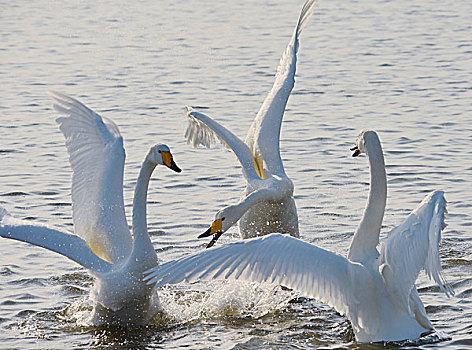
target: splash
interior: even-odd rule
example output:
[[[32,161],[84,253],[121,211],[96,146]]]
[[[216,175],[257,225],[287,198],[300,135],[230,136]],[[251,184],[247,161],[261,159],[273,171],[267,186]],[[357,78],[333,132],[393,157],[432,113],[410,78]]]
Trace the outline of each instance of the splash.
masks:
[[[259,284],[237,281],[209,281],[211,282],[187,285],[183,284],[161,287],[158,292],[163,310],[169,320],[178,323],[191,323],[198,320],[203,319],[226,317],[235,317],[242,318],[247,317],[258,318],[285,307],[294,296],[293,292],[271,284]]]

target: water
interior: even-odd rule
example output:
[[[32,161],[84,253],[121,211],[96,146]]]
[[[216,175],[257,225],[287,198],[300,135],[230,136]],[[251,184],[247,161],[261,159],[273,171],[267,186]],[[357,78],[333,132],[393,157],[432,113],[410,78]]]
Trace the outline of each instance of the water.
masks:
[[[274,71],[292,32],[303,1],[269,2],[151,1],[139,2],[38,2],[0,3],[0,120],[0,204],[15,216],[72,230],[70,198],[70,170],[61,133],[57,129],[47,89],[58,90],[78,98],[119,125],[126,142],[125,192],[128,215],[139,166],[150,144],[168,143],[183,173],[177,175],[159,167],[150,184],[148,219],[154,245],[162,261],[202,250],[205,243],[196,239],[222,206],[237,201],[244,185],[236,158],[223,148],[192,150],[183,139],[186,122],[182,111],[185,105],[199,106],[242,138],[273,82]],[[281,144],[286,170],[294,183],[302,239],[344,255],[364,206],[368,185],[367,163],[364,157],[351,159],[349,150],[361,128],[377,129],[385,151],[389,189],[383,235],[396,225],[434,188],[446,191],[449,213],[440,251],[446,276],[456,289],[456,297],[448,299],[421,274],[417,284],[429,317],[440,334],[402,345],[406,347],[462,349],[472,345],[471,266],[472,220],[470,188],[472,180],[472,89],[472,3],[468,1],[345,1],[319,1],[314,16],[302,32],[297,81],[283,121]],[[129,330],[91,327],[86,321],[92,307],[87,296],[93,281],[79,266],[56,254],[18,242],[0,240],[0,348],[239,348],[357,348],[348,321],[330,308],[311,299],[292,299],[296,296],[280,287],[221,283],[164,288],[159,292],[166,309],[147,329]],[[235,227],[220,239],[221,243],[239,240]]]

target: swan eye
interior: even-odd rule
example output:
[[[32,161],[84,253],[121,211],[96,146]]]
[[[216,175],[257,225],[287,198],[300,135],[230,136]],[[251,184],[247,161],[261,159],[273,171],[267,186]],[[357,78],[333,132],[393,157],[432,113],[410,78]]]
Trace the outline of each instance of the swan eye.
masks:
[[[161,153],[161,150],[158,150],[158,153]]]
[[[225,217],[222,217],[221,220],[224,221],[225,219]]]

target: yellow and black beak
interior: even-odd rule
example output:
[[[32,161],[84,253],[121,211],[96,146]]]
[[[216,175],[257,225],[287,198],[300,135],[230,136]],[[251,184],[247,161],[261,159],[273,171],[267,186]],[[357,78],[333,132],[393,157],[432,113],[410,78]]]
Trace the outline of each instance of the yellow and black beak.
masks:
[[[361,152],[358,147],[359,142],[359,138],[357,138],[356,141],[355,146],[349,149],[352,151],[354,151],[354,154],[353,152],[352,157],[356,157],[361,154]]]
[[[354,154],[353,152],[352,157],[356,157],[361,154],[361,151],[359,150],[357,145],[354,147],[349,149],[352,151],[354,151]]]
[[[225,219],[224,218],[218,219],[214,220],[210,227],[202,234],[197,237],[199,238],[203,238],[208,237],[214,235],[214,236],[210,242],[207,246],[207,248],[208,248],[212,247],[223,233],[222,230],[222,221]]]
[[[211,236],[212,235],[222,231],[222,222],[224,219],[222,218],[220,219],[218,219],[214,220],[210,227],[202,234],[198,236],[198,238],[202,238]]]
[[[177,172],[181,172],[181,170],[176,164],[174,161],[171,153],[167,151],[160,151],[161,154],[164,165],[165,165],[172,170],[176,171]]]

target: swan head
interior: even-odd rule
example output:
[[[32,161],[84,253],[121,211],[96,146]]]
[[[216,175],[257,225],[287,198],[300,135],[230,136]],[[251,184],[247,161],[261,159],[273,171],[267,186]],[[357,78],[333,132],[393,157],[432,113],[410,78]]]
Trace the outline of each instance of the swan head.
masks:
[[[369,143],[369,140],[373,138],[378,139],[377,133],[375,131],[368,129],[364,129],[362,130],[361,130],[356,140],[355,146],[350,149],[350,150],[355,152],[352,155],[352,157],[356,157],[363,153],[367,153],[366,147],[366,143]]]
[[[168,146],[163,144],[158,144],[151,147],[151,148],[148,154],[148,158],[152,163],[166,166],[172,170],[177,172],[181,172],[181,170],[176,164],[173,159],[173,157]]]
[[[228,230],[232,226],[236,223],[240,216],[237,216],[235,212],[235,206],[228,206],[219,211],[215,216],[215,218],[210,227],[202,234],[197,238],[201,238],[213,236],[212,240],[210,242],[207,246],[208,249],[213,246],[222,234]]]

